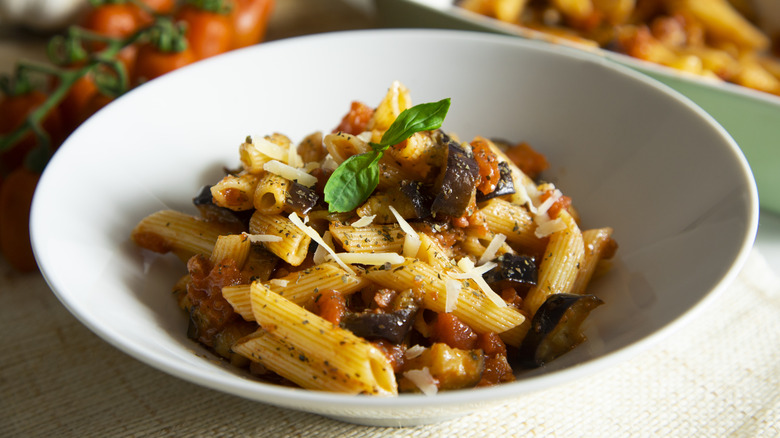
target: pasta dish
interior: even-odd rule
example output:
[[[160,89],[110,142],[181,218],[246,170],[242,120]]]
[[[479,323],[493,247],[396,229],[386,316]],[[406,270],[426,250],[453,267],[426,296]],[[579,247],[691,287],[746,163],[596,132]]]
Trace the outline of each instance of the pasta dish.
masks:
[[[175,299],[189,317],[188,335],[226,360],[270,382],[316,390],[375,395],[425,393],[493,385],[513,381],[520,370],[543,366],[583,342],[582,323],[603,301],[587,291],[592,279],[604,271],[617,248],[610,227],[582,229],[573,200],[539,176],[549,165],[545,157],[527,144],[477,137],[467,142],[441,130],[451,99],[412,105],[409,90],[396,80],[375,108],[356,100],[336,128],[327,133],[316,132],[296,143],[281,133],[245,139],[239,148],[240,165],[195,196],[196,215],[166,209],[143,218],[132,231],[131,239],[145,251],[176,254],[188,270],[173,287]]]

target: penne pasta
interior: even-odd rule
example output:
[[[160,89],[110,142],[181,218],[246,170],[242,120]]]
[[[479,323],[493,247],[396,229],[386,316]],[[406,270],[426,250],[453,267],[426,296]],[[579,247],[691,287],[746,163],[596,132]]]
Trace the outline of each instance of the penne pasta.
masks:
[[[330,232],[335,241],[339,243],[345,251],[359,253],[386,252],[395,252],[399,253],[402,251],[404,242],[404,234],[398,224],[387,225],[377,224],[373,224],[363,227],[356,227],[339,223],[332,222],[329,227]]]
[[[232,233],[230,229],[186,214],[171,210],[162,210],[146,217],[131,231],[131,239],[138,245],[149,250],[160,253],[172,252],[185,261],[195,254],[210,255],[219,236]]]
[[[561,211],[559,218],[565,223],[565,228],[552,234],[546,247],[539,268],[539,276],[536,285],[530,289],[524,301],[525,309],[532,316],[550,295],[558,293],[570,293],[584,258],[585,249],[582,234],[574,220],[566,211]]]
[[[320,390],[336,390],[340,392],[359,394],[390,395],[397,394],[397,386],[393,369],[386,356],[372,344],[306,310],[258,283],[253,283],[251,287],[251,303],[254,316],[262,330],[238,342],[232,349],[251,360],[258,361],[271,370],[305,388]]]
[[[304,233],[287,218],[280,215],[267,215],[256,211],[250,219],[249,228],[252,233],[257,234],[272,235],[281,237],[281,240],[276,242],[264,242],[263,246],[281,259],[294,266],[300,265],[307,256],[311,238]]]

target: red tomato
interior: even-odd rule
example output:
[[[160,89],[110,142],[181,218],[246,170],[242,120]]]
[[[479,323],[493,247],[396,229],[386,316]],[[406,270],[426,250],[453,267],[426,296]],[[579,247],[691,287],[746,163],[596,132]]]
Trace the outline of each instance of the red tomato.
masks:
[[[14,96],[6,96],[0,99],[0,135],[9,134],[23,124],[29,114],[45,102],[48,96],[40,91],[34,90],[27,93]],[[31,131],[10,149],[0,153],[0,167],[7,172],[15,169],[22,164],[27,153],[34,148],[37,142],[34,135]],[[63,139],[63,125],[61,116],[58,108],[53,108],[42,121],[42,127],[49,134],[52,147],[57,147]]]
[[[231,49],[235,49],[245,47],[256,44],[262,41],[265,35],[268,21],[271,15],[275,5],[275,0],[232,0],[233,6],[231,12],[233,31],[233,36]]]
[[[65,133],[68,134],[75,130],[83,120],[82,114],[89,102],[98,91],[97,87],[91,74],[88,73],[77,80],[72,86],[59,105],[59,108],[63,121]]]
[[[82,27],[108,37],[123,38],[130,36],[142,27],[142,23],[139,19],[138,6],[128,3],[107,3],[100,6],[90,9],[84,18],[81,24]],[[132,72],[136,55],[137,48],[134,46],[129,46],[120,51],[117,57],[124,64],[129,75]],[[91,50],[98,50],[102,49],[103,45],[95,45]]]
[[[192,63],[197,60],[193,52],[189,47],[180,52],[165,52],[150,44],[144,44],[139,49],[135,69],[131,81],[132,85],[137,85],[145,81],[151,80],[171,71]]]
[[[187,39],[193,53],[198,60],[203,59],[223,53],[230,50],[233,36],[231,19],[228,13],[215,12],[199,8],[191,4],[184,4],[176,15],[176,21],[184,21],[187,25]]]
[[[156,14],[167,15],[172,13],[176,5],[176,0],[139,0]],[[152,15],[142,8],[135,5],[133,5],[136,9],[137,19],[140,26],[147,26],[153,22],[154,18]]]
[[[35,188],[40,176],[24,168],[20,167],[9,174],[3,183],[0,193],[0,250],[11,266],[20,271],[25,272],[33,271],[37,266],[34,258],[29,236],[29,224],[30,208]]]

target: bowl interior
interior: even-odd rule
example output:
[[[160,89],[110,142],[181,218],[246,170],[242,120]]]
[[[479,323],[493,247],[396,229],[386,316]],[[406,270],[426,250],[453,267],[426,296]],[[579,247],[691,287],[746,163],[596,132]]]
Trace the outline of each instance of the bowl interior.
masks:
[[[44,274],[58,297],[80,320],[113,345],[155,367],[197,383],[253,399],[377,424],[384,417],[400,423],[438,417],[459,407],[511,397],[599,369],[661,337],[735,275],[753,241],[757,223],[757,198],[752,175],[734,142],[705,113],[680,96],[637,74],[581,53],[502,36],[451,31],[392,30],[338,33],[280,41],[234,52],[180,70],[130,92],[85,123],[58,152],[47,168],[35,197],[31,225],[35,253]],[[592,291],[607,302],[593,314],[588,330],[591,341],[514,383],[493,388],[440,394],[437,398],[369,399],[281,388],[256,382],[222,364],[185,337],[187,322],[168,291],[185,270],[174,257],[149,257],[129,243],[129,232],[143,216],[166,207],[194,213],[190,201],[202,185],[217,181],[224,167],[238,164],[238,146],[246,136],[280,132],[297,141],[312,132],[333,130],[354,99],[375,106],[396,78],[410,88],[414,104],[452,97],[452,107],[443,128],[467,140],[477,135],[527,142],[546,155],[553,167],[544,175],[572,197],[586,227],[612,226],[620,246],[610,273],[596,282]]]

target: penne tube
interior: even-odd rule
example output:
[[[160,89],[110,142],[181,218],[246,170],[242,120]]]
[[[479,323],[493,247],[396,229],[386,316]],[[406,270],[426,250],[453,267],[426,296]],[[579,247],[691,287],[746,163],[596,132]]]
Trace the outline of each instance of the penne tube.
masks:
[[[228,258],[234,260],[239,268],[243,267],[249,255],[251,247],[251,240],[244,234],[232,234],[219,236],[214,246],[210,259],[212,263],[218,263]]]
[[[286,202],[287,193],[290,181],[280,176],[268,172],[258,183],[253,195],[253,205],[256,210],[264,214],[279,214],[283,212]]]
[[[550,295],[558,293],[570,293],[578,273],[583,262],[585,249],[582,234],[573,218],[567,211],[562,210],[558,217],[565,225],[564,229],[551,234],[539,267],[537,284],[530,289],[524,301],[524,309],[532,316]]]
[[[252,360],[258,361],[269,369],[307,389],[328,390],[356,394],[397,395],[397,386],[392,366],[385,354],[372,344],[349,331],[341,328],[308,311],[256,282],[251,287],[251,303],[255,319],[262,330],[236,343],[234,351]]]
[[[249,225],[250,231],[255,234],[272,235],[281,237],[282,241],[272,242],[262,242],[263,246],[283,260],[294,266],[298,266],[303,262],[307,255],[311,238],[303,232],[286,217],[279,215],[267,215],[256,211],[251,217]]]
[[[140,221],[131,233],[131,239],[138,245],[149,250],[160,253],[172,252],[185,261],[195,254],[210,255],[219,236],[232,233],[230,229],[215,223],[205,221],[199,218],[172,210],[162,210],[146,217]]]
[[[505,235],[508,242],[513,245],[529,252],[535,253],[543,250],[546,244],[546,239],[540,239],[535,235],[536,225],[531,214],[526,208],[499,198],[493,198],[482,205],[479,211],[483,214],[488,228],[492,233]]]
[[[212,197],[215,205],[237,211],[243,211],[252,209],[255,189],[259,180],[258,175],[248,173],[237,175],[227,175],[220,181],[211,188]]]
[[[576,294],[583,294],[597,269],[598,265],[601,260],[611,258],[615,249],[615,243],[611,237],[613,232],[612,228],[606,227],[604,228],[594,229],[583,231],[582,234],[584,245],[584,256],[574,283],[569,293]]]
[[[405,235],[398,224],[387,225],[377,224],[373,224],[363,227],[356,227],[340,223],[332,222],[328,228],[332,236],[342,247],[345,251],[359,253],[386,252],[395,252],[400,253],[403,248]]]

